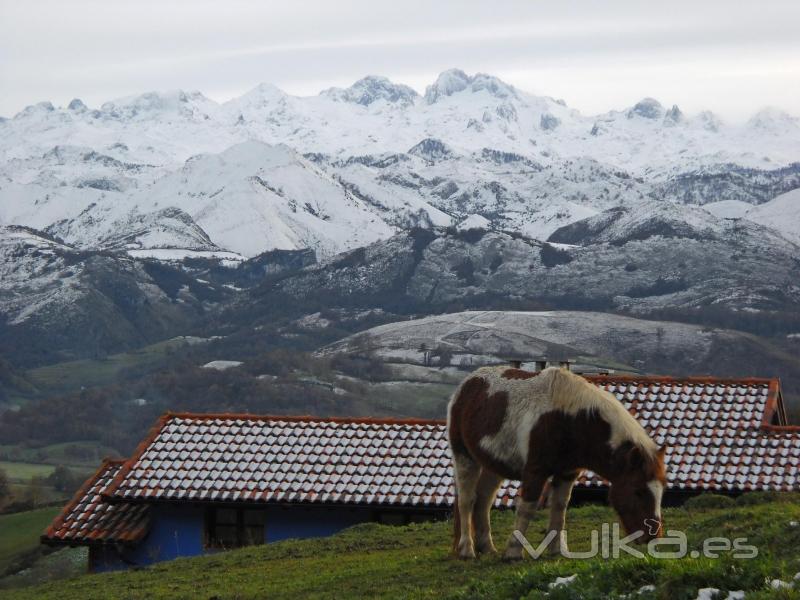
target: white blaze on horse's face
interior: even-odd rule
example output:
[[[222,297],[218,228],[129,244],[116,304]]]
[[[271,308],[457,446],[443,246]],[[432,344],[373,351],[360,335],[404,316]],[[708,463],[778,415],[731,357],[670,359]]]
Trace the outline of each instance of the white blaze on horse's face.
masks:
[[[664,486],[661,481],[654,479],[647,483],[648,488],[652,494],[655,502],[654,507],[654,513],[657,519],[661,521],[661,505],[664,488]]]

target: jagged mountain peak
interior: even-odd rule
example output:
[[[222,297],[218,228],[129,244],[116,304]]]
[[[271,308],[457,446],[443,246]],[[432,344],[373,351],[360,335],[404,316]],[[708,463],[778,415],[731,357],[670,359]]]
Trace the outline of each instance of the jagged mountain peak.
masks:
[[[14,119],[19,119],[39,114],[55,112],[55,108],[51,101],[43,101],[26,107],[21,111],[15,115]]]
[[[486,90],[494,96],[500,98],[516,97],[517,93],[515,88],[511,85],[504,82],[500,79],[494,76],[481,73],[477,73],[472,79],[472,91],[477,92],[482,90]]]
[[[794,129],[800,127],[800,120],[781,109],[774,107],[767,107],[762,109],[752,116],[747,124],[749,128],[753,128],[784,133],[787,128]]]
[[[347,89],[331,88],[322,92],[322,94],[338,100],[356,103],[364,106],[368,106],[377,101],[382,100],[394,104],[409,104],[414,102],[419,95],[416,91],[406,85],[394,83],[386,77],[373,75],[369,75],[357,81]]]
[[[628,110],[626,114],[630,118],[640,117],[653,120],[661,118],[666,114],[664,108],[658,100],[650,97],[645,97]]]
[[[435,82],[426,88],[425,99],[430,105],[443,96],[448,96],[466,89],[470,82],[469,76],[461,70],[453,68],[445,71],[440,74]]]
[[[186,116],[207,115],[219,106],[218,105],[198,91],[171,90],[163,92],[153,91],[121,98],[105,103],[101,106],[102,112],[111,117],[124,119],[141,118],[146,118],[163,114],[179,114]]]
[[[268,114],[277,109],[284,107],[290,100],[290,96],[272,83],[260,83],[255,87],[238,97],[227,101],[220,106],[224,121],[241,126],[253,121],[263,121]]]
[[[701,111],[693,120],[701,126],[702,128],[712,132],[718,132],[724,125],[723,121],[715,114],[711,111],[705,110],[707,111]]]
[[[224,106],[241,103],[247,101],[266,100],[275,101],[286,97],[286,93],[275,85],[270,83],[262,82],[257,85],[253,88],[242,95],[223,104]]]
[[[677,105],[673,105],[669,110],[667,110],[664,116],[663,123],[666,126],[674,126],[681,123],[685,120],[682,112]]]
[[[67,107],[69,110],[77,112],[82,112],[87,110],[87,107],[83,101],[78,98],[73,98],[75,99],[71,100]]]
[[[432,104],[445,97],[467,90],[477,92],[485,90],[492,95],[499,98],[516,97],[516,91],[514,87],[493,76],[481,73],[471,76],[459,69],[454,68],[442,72],[434,83],[426,88],[425,99],[428,104]]]

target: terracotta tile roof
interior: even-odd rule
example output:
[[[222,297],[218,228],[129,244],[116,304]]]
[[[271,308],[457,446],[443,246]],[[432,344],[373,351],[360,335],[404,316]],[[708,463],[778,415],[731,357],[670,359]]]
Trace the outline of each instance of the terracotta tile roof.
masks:
[[[109,497],[116,500],[231,501],[293,503],[338,503],[372,505],[448,506],[452,500],[449,452],[443,421],[367,419],[324,419],[309,417],[267,417],[247,415],[208,415],[176,414],[163,417],[134,456],[117,475],[107,491]]]
[[[452,481],[445,427],[442,421],[371,419],[337,419],[245,415],[169,414],[162,417],[131,458],[116,475],[103,494],[111,501],[223,501],[448,507],[452,504]],[[669,488],[680,490],[800,490],[800,428],[769,425],[782,411],[778,380],[721,380],[717,379],[590,376],[590,380],[615,394],[634,414],[659,444],[666,445]],[[511,506],[518,484],[507,481],[498,493],[496,506]],[[606,484],[589,472],[578,484],[589,488]]]
[[[739,379],[646,377],[626,376],[588,376],[589,380],[615,394],[637,418],[658,444],[667,446],[667,464],[668,484],[671,489],[733,491],[762,490],[800,490],[800,427],[787,426],[778,379]],[[581,483],[588,486],[606,485],[599,478],[588,472]]]
[[[149,506],[140,504],[111,504],[103,500],[101,495],[112,479],[120,470],[124,461],[106,460],[78,491],[41,537],[43,543],[52,544],[132,543],[141,539],[147,532],[149,525]]]

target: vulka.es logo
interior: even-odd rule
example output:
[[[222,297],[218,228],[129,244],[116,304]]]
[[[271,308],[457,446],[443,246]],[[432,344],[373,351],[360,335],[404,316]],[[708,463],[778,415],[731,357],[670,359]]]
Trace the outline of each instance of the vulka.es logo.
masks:
[[[758,548],[747,544],[747,538],[736,538],[714,537],[703,540],[702,550],[689,550],[687,536],[680,530],[668,530],[664,537],[651,539],[647,544],[646,551],[649,556],[660,559],[668,559],[690,557],[718,558],[720,553],[732,552],[731,557],[738,559],[751,559],[758,556]],[[640,531],[622,538],[619,525],[603,523],[599,532],[595,529],[591,533],[591,546],[589,550],[580,552],[568,551],[566,531],[561,531],[560,553],[567,558],[580,559],[593,558],[599,556],[603,558],[618,558],[623,552],[639,558],[645,557],[645,553],[631,546],[644,533]],[[520,531],[516,530],[512,533],[526,551],[535,559],[541,557],[559,534],[555,531],[550,531],[535,549]],[[660,523],[656,521],[654,526],[660,529]],[[654,536],[657,530],[649,532]]]

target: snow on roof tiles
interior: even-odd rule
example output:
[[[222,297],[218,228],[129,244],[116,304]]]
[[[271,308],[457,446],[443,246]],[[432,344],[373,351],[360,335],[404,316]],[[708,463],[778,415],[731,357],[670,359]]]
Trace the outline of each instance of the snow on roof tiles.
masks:
[[[169,414],[162,418],[131,460],[122,468],[104,494],[111,500],[170,499],[170,489],[181,488],[184,499],[201,499],[209,488],[226,491],[230,500],[248,502],[377,504],[442,507],[452,505],[452,478],[445,427],[442,421],[374,419],[328,419],[309,417],[269,417],[250,415]],[[800,452],[800,428],[768,426],[778,407],[779,391],[777,380],[757,379],[739,380],[619,376],[589,376],[589,380],[613,393],[629,408],[658,443],[666,446],[669,487],[688,490],[751,489],[796,489]],[[506,482],[498,493],[497,506],[510,506],[517,489],[516,482]],[[606,485],[597,476],[586,474],[578,484],[593,487]]]
[[[42,536],[42,542],[50,544],[132,543],[143,538],[149,527],[149,506],[142,504],[111,504],[103,500],[101,495],[113,478],[120,470],[124,461],[106,460],[78,491]]]
[[[449,508],[453,503],[452,475],[444,421],[268,416],[237,414],[164,414],[126,463],[107,463],[84,487],[46,534],[49,540],[130,539],[146,531],[146,503],[154,501],[215,501],[261,503],[296,503]],[[615,394],[644,426],[658,444],[665,445],[669,489],[699,491],[800,490],[800,427],[786,427],[778,380],[757,379],[739,380],[618,376],[586,376],[589,380]],[[505,481],[494,502],[497,507],[511,507],[518,488],[517,482]],[[600,489],[607,483],[589,471],[577,482],[580,487]]]

